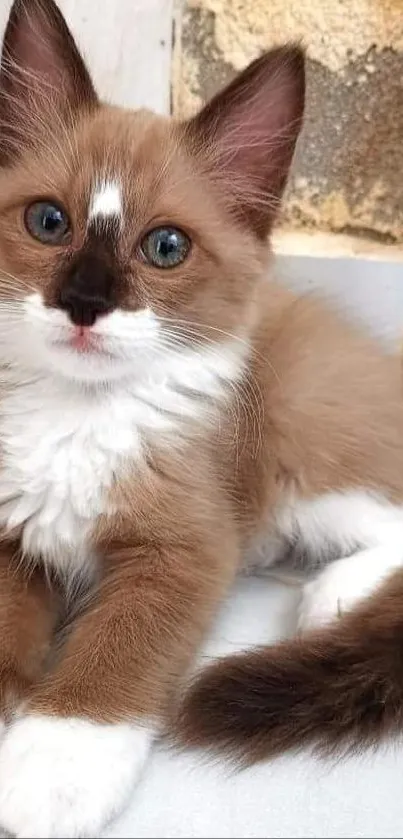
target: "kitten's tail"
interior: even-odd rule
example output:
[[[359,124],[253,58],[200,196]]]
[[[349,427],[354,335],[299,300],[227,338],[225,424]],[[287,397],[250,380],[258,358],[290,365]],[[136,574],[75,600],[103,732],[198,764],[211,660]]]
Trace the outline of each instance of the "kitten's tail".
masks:
[[[357,750],[377,744],[389,734],[403,734],[403,571],[398,571],[379,592],[333,624],[290,641],[221,659],[206,669],[197,679],[186,696],[179,718],[179,730],[181,741],[193,746],[208,746],[249,764],[292,748],[314,746],[324,753]]]

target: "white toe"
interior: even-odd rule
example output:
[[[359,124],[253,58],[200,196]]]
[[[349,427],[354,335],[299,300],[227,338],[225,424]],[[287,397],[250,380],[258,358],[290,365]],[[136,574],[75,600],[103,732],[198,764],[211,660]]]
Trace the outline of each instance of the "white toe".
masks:
[[[329,623],[339,617],[345,612],[351,610],[356,604],[375,591],[392,572],[402,565],[403,555],[403,546],[398,545],[398,551],[391,546],[384,546],[363,550],[351,556],[335,561],[327,567],[312,581],[307,583],[304,587],[298,615],[298,630],[303,631]]]
[[[81,719],[65,719],[31,715],[17,720],[7,732],[0,746],[0,823],[3,828],[18,837],[40,837],[46,839],[57,837],[81,837],[98,836],[100,831],[124,806],[149,752],[153,737],[151,730],[123,724],[105,725]]]

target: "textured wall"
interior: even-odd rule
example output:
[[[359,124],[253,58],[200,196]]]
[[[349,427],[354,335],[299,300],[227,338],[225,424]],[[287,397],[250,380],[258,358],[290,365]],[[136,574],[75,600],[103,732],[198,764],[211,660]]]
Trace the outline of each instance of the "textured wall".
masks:
[[[173,97],[175,112],[182,115],[190,112],[222,84],[264,49],[287,40],[302,40],[308,50],[308,103],[305,125],[288,190],[284,222],[292,227],[321,229],[362,235],[387,242],[403,242],[403,0],[186,0],[175,64],[174,63]]]
[[[173,0],[105,0],[102,4],[97,0],[56,0],[87,60],[100,95],[104,98],[131,107],[147,106],[163,113],[170,111],[170,90],[169,79],[171,60],[171,40]],[[12,0],[0,0],[0,36],[2,39]]]

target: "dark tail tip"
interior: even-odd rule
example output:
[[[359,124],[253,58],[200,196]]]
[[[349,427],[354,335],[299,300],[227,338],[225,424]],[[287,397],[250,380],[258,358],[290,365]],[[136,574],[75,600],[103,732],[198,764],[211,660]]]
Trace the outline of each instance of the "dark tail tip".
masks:
[[[193,747],[205,747],[247,764],[296,748],[313,747],[323,754],[340,754],[376,745],[390,734],[401,734],[403,730],[403,573],[399,572],[386,586],[358,609],[325,629],[288,642],[219,660],[205,670],[194,682],[185,698],[178,717],[176,729],[181,743]]]

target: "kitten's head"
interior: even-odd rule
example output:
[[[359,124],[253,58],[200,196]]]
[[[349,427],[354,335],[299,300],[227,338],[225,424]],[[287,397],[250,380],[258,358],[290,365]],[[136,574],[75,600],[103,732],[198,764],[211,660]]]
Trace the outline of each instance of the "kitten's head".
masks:
[[[62,375],[82,381],[107,382],[127,376],[140,378],[179,353],[238,341],[242,346],[255,315],[256,290],[266,262],[268,236],[281,197],[302,120],[304,93],[304,60],[297,47],[278,48],[258,59],[194,118],[183,124],[142,111],[134,112],[101,104],[66,23],[52,0],[15,0],[5,34],[0,75],[0,357],[17,368],[58,371]]]

